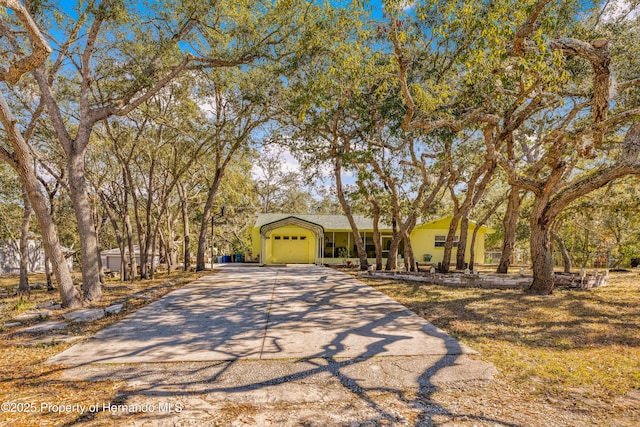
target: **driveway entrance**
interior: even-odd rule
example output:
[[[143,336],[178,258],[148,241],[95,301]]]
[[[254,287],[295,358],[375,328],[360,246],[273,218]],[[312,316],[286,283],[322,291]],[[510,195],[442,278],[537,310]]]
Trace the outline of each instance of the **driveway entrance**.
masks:
[[[99,332],[89,340],[72,347],[51,359],[52,363],[78,364],[95,363],[123,363],[331,357],[350,358],[380,356],[453,355],[473,352],[454,339],[388,297],[348,275],[328,268],[305,265],[285,268],[261,268],[228,265],[216,274],[202,278],[172,293]]]

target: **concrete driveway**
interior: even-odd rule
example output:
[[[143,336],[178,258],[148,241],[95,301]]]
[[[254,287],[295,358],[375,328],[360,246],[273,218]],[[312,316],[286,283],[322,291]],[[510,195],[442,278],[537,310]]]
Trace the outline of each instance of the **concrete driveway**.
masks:
[[[349,358],[383,356],[456,355],[474,352],[445,333],[383,294],[346,274],[327,268],[308,266],[281,268],[252,268],[228,265],[220,273],[202,278],[172,293],[99,332],[91,338],[50,359],[48,363],[60,363],[72,365],[95,363],[125,363],[207,361],[245,359],[272,359]]]
[[[406,425],[407,420],[418,419],[413,425],[431,425],[431,415],[447,413],[448,409],[429,401],[428,395],[437,388],[490,381],[496,371],[492,365],[473,357],[474,352],[396,302],[349,275],[327,268],[300,266],[281,268],[244,267],[231,264],[222,266],[220,272],[200,279],[160,299],[52,358],[47,362],[68,365],[61,378],[70,381],[124,380],[129,383],[126,404],[179,404],[184,410],[179,413],[147,413],[131,420],[119,419],[119,425],[146,426],[205,425],[282,426]]]

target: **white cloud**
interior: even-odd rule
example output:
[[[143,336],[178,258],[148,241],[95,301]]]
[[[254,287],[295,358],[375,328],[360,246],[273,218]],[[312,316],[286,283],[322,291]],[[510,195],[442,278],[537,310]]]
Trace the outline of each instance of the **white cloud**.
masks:
[[[281,170],[285,172],[294,172],[298,173],[301,171],[299,163],[288,150],[285,150],[281,153],[282,157]]]
[[[279,167],[280,171],[284,173],[288,173],[292,172],[299,173],[301,169],[299,162],[294,158],[290,151],[285,148],[272,146],[263,146],[260,153],[261,156],[268,156],[278,158],[280,162]],[[257,163],[253,165],[252,172],[252,178],[257,179],[264,177],[264,172],[260,165]]]
[[[302,173],[302,169],[300,164],[291,153],[290,151],[285,148],[278,146],[263,146],[260,155],[279,157],[280,161],[280,172],[286,172]],[[334,172],[331,164],[325,163],[317,165],[317,177],[319,181],[326,183],[330,186],[334,185]],[[344,170],[342,174],[344,185],[350,185],[355,184],[356,180],[354,171],[348,170]],[[255,163],[252,169],[252,178],[257,179],[264,178],[264,173],[259,164]]]

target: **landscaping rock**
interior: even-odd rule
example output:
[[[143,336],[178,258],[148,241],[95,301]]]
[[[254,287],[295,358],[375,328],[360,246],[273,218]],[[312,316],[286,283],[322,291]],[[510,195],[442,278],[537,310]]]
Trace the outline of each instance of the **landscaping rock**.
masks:
[[[518,275],[501,275],[487,274],[480,276],[477,271],[468,275],[456,273],[440,274],[442,273],[428,273],[424,274],[388,272],[375,271],[362,274],[370,277],[389,278],[411,281],[428,283],[454,287],[474,287],[502,289],[519,288],[525,288],[530,285],[532,281],[532,277],[522,277]]]
[[[86,322],[96,320],[103,318],[105,314],[103,309],[86,309],[84,310],[79,310],[67,313],[63,315],[63,318],[76,322]]]
[[[43,319],[49,317],[52,313],[48,310],[38,310],[34,312],[27,312],[17,316],[12,320],[21,321],[27,321],[39,319]]]
[[[56,330],[65,328],[68,324],[62,321],[46,321],[48,322],[43,322],[20,330],[15,332],[15,334],[34,334],[52,331],[52,330]]]
[[[53,335],[26,340],[18,344],[19,346],[28,347],[49,346],[64,343],[71,343],[85,338],[85,336],[65,335],[57,334]]]
[[[609,406],[605,403],[595,399],[590,398],[580,395],[570,394],[571,397],[580,402],[591,407],[596,408],[604,409],[608,407]]]
[[[49,302],[45,302],[37,304],[37,308],[39,309],[44,308],[49,308],[55,305],[55,302],[51,301],[47,301]]]
[[[123,304],[115,304],[113,305],[108,307],[104,309],[105,313],[110,315],[117,314],[122,310],[123,306]]]
[[[49,307],[47,307],[51,310],[61,310],[62,308],[60,304],[57,304],[53,305]]]
[[[125,291],[134,289],[129,286],[125,285],[105,285],[103,288],[103,290],[108,291],[119,291],[123,290]]]
[[[634,391],[629,391],[625,396],[626,398],[640,402],[640,392]]]
[[[4,328],[11,328],[19,326],[23,325],[22,324],[21,322],[8,322],[3,325]]]

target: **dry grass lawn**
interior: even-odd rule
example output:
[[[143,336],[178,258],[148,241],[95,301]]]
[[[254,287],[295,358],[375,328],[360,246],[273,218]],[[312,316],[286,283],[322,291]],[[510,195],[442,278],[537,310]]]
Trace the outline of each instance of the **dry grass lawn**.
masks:
[[[476,396],[476,405],[486,405],[486,412],[496,419],[505,419],[504,408],[513,407],[522,414],[511,414],[505,417],[520,425],[566,425],[550,421],[555,410],[581,415],[573,425],[584,425],[590,420],[589,425],[640,425],[640,278],[637,273],[612,273],[607,287],[585,291],[558,289],[550,296],[530,296],[519,290],[502,290],[467,288],[452,288],[415,282],[410,283],[391,280],[365,280],[372,286],[393,298],[479,352],[482,359],[493,363],[499,371],[498,382]],[[449,391],[438,396],[450,407],[462,394]],[[492,406],[503,407],[491,412]]]
[[[59,294],[41,289],[32,290],[30,299],[22,300],[14,296],[18,278],[0,278],[0,293],[6,290],[10,292],[9,298],[0,299],[0,374],[0,402],[5,404],[0,412],[0,426],[48,426],[73,425],[97,418],[99,426],[101,414],[80,415],[78,411],[58,412],[43,405],[88,405],[106,402],[118,403],[120,396],[118,392],[126,385],[122,382],[114,381],[88,382],[70,382],[60,380],[60,372],[55,368],[42,362],[71,346],[73,344],[58,344],[51,346],[25,347],[28,337],[13,334],[21,327],[5,328],[1,326],[24,311],[35,308],[37,304],[49,301],[59,301]],[[107,281],[103,294],[103,300],[86,308],[105,307],[115,302],[124,302],[123,310],[118,314],[92,322],[72,324],[60,332],[72,335],[88,336],[171,291],[203,275],[199,273],[174,272],[169,278],[166,273],[158,275],[155,279],[125,283],[114,280]],[[31,275],[30,284],[45,282],[44,275]],[[58,320],[65,310],[53,312],[51,320]],[[134,298],[133,294],[145,294],[148,298]],[[24,324],[36,324],[36,320]]]

